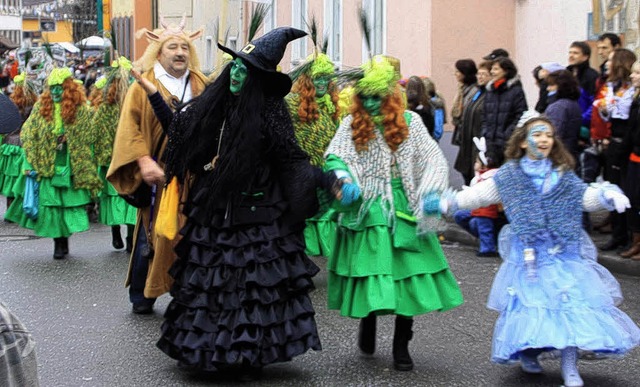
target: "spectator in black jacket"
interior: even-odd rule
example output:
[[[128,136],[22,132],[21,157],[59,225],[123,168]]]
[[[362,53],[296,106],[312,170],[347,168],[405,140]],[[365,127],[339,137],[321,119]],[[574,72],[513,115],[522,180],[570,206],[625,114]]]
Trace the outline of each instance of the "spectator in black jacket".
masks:
[[[527,110],[528,108],[525,96],[515,65],[509,58],[501,57],[494,61],[491,70],[492,80],[487,86],[487,92],[484,104],[484,121],[482,131],[482,135],[486,138],[487,144],[487,149],[501,154],[504,150],[505,145],[512,133],[523,112]]]
[[[579,101],[582,111],[582,127],[590,128],[592,106],[596,89],[596,82],[599,76],[597,71],[590,67],[589,62],[591,51],[590,45],[583,41],[575,41],[570,45],[568,60],[569,65],[567,70],[571,71],[578,80],[579,85],[581,89],[581,95]]]

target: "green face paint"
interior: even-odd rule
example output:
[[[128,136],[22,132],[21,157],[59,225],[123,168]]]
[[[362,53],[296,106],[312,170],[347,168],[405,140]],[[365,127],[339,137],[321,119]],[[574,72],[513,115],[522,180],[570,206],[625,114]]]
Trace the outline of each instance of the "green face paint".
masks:
[[[360,98],[362,102],[363,106],[368,113],[373,117],[377,116],[381,114],[381,109],[382,101],[381,97],[376,95],[372,96],[361,95]]]
[[[327,92],[328,91],[329,79],[328,77],[319,76],[313,79],[313,84],[315,88],[316,92],[316,97],[323,97]]]
[[[241,58],[236,58],[231,64],[231,74],[230,90],[234,95],[238,95],[242,89],[247,78],[248,74],[248,70]]]
[[[63,89],[62,85],[54,85],[50,87],[50,91],[52,98],[54,102],[60,102],[62,101]]]

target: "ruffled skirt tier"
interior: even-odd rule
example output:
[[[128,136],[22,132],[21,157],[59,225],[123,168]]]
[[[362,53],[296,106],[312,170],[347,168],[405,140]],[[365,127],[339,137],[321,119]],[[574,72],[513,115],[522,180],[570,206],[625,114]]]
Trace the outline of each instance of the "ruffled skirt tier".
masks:
[[[315,288],[311,278],[320,270],[305,254],[302,233],[287,233],[277,219],[267,223],[247,225],[232,225],[226,217],[226,210],[218,211],[210,220],[204,221],[197,207],[192,209],[186,225],[181,231],[182,238],[175,248],[178,258],[169,272],[175,280],[171,293],[173,299],[168,307],[162,327],[162,336],[157,345],[160,349],[186,367],[207,371],[214,371],[241,364],[260,367],[277,362],[288,361],[310,349],[321,349],[309,292]]]

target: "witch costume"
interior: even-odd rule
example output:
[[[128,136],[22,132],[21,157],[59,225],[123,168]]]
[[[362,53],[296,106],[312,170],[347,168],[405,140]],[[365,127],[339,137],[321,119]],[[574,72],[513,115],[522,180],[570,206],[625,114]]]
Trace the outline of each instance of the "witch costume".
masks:
[[[448,166],[443,154],[416,113],[405,111],[397,85],[398,76],[393,67],[384,57],[375,57],[372,62],[363,66],[365,72],[355,86],[354,109],[342,122],[326,153],[325,169],[337,171],[338,176],[362,190],[356,201],[345,202],[344,197],[336,207],[342,212],[335,246],[328,261],[328,286],[329,308],[339,310],[343,316],[361,319],[359,339],[359,347],[365,355],[375,353],[376,315],[392,314],[397,315],[393,343],[394,367],[405,372],[414,368],[408,352],[408,344],[412,337],[413,317],[433,311],[445,311],[461,305],[463,300],[458,284],[450,270],[434,229],[435,220],[423,216],[420,200],[424,192],[443,192],[448,182]],[[370,99],[382,102],[382,111],[375,114],[366,107]],[[366,146],[362,146],[362,132],[367,133]],[[400,139],[394,133],[404,133]]]
[[[103,183],[103,187],[99,194],[99,222],[112,228],[112,246],[117,249],[124,247],[120,234],[120,225],[124,224],[128,225],[127,245],[130,249],[132,241],[131,237],[137,218],[137,209],[124,201],[110,182],[105,179],[112,159],[113,145],[123,102],[129,83],[129,71],[132,66],[128,59],[121,57],[113,61],[105,76],[97,81],[94,86],[100,93],[104,93],[101,103],[97,106],[93,118],[94,140],[95,138],[94,149],[96,161],[98,165],[98,173]]]
[[[22,171],[31,171],[36,174],[39,182],[39,198],[37,219],[29,218],[23,209],[23,199],[24,193],[15,188],[16,198],[7,211],[6,218],[34,231],[37,236],[54,238],[54,259],[63,259],[69,253],[68,238],[71,234],[89,230],[89,220],[85,207],[102,186],[92,152],[91,112],[85,104],[84,91],[73,80],[71,72],[68,68],[57,68],[52,71],[47,80],[50,89],[43,94],[35,105],[30,116],[22,127],[21,138],[26,156],[22,167]],[[65,116],[65,110],[73,103],[77,103],[74,116]],[[25,186],[25,174],[16,183],[23,191]]]
[[[311,164],[320,167],[324,164],[324,153],[333,138],[339,123],[336,119],[339,117],[338,94],[334,83],[331,78],[335,72],[334,65],[325,53],[314,53],[298,68],[293,70],[290,74],[294,80],[293,90],[285,99],[292,117],[296,138],[302,149],[310,156]],[[307,221],[307,226],[304,231],[307,254],[311,256],[329,256],[335,240],[337,212],[331,208],[329,199],[319,191],[320,211]]]
[[[316,189],[320,186],[330,187],[337,182],[333,174],[323,174],[319,168],[311,166],[308,156],[298,146],[284,98],[291,86],[290,77],[275,71],[288,42],[306,35],[303,31],[283,26],[268,33],[236,52],[219,45],[220,49],[232,55],[235,59],[201,95],[175,116],[170,126],[166,160],[167,182],[176,176],[188,198],[181,207],[186,220],[175,248],[178,259],[169,271],[175,282],[170,291],[173,298],[166,312],[158,347],[184,367],[204,371],[226,371],[240,367],[245,373],[252,373],[271,363],[287,361],[311,349],[321,349],[309,292],[315,287],[311,279],[320,269],[304,254],[303,221],[317,211]],[[235,76],[244,72],[246,78]],[[240,84],[240,92],[233,91]]]

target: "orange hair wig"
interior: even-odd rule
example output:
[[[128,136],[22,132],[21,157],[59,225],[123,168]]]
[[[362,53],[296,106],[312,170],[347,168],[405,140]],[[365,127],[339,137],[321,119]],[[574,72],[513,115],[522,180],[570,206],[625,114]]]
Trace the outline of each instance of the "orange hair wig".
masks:
[[[86,103],[86,98],[83,86],[74,82],[73,78],[69,77],[62,82],[63,90],[61,106],[63,107],[61,113],[64,124],[72,124],[75,120],[75,118],[78,107]],[[52,121],[53,119],[54,102],[51,96],[50,90],[47,89],[42,95],[40,99],[41,102],[40,113],[47,121]]]
[[[316,90],[311,77],[307,74],[303,74],[296,80],[292,91],[300,96],[300,104],[298,108],[298,114],[300,122],[305,123],[314,121],[319,118],[318,105],[316,101]],[[335,110],[335,111],[331,118],[335,121],[337,121],[339,117],[339,109],[338,105],[339,97],[338,93],[333,82],[330,82],[328,88]]]
[[[381,113],[383,117],[382,123],[384,128],[384,138],[390,149],[395,152],[399,146],[409,135],[408,127],[404,115],[404,106],[401,94],[396,88],[395,93],[383,98],[381,108]],[[361,100],[356,93],[351,109],[351,113],[353,118],[351,125],[353,131],[352,138],[356,147],[356,151],[361,152],[368,149],[368,142],[375,138],[375,125],[369,113],[365,110]]]
[[[37,95],[33,93],[28,91],[21,85],[17,85],[14,90],[10,97],[12,101],[18,108],[21,114],[24,114],[25,109],[28,107],[34,106],[33,105],[37,99]]]
[[[93,87],[89,95],[88,99],[92,108],[96,108],[102,103],[103,99],[103,93],[101,89],[96,89],[98,88]]]

